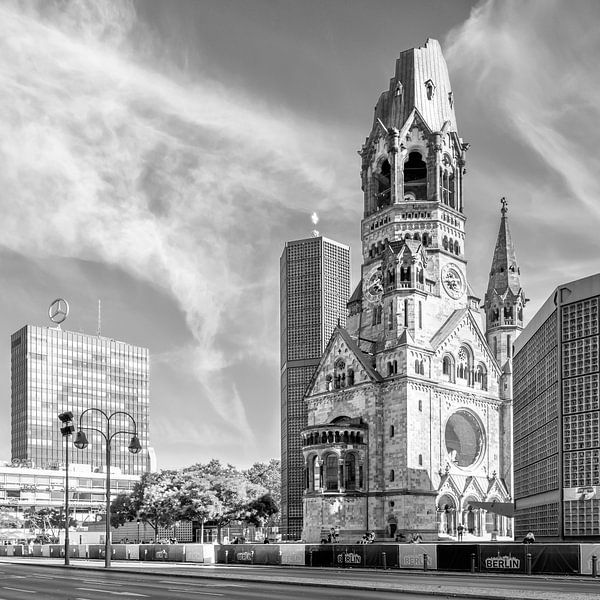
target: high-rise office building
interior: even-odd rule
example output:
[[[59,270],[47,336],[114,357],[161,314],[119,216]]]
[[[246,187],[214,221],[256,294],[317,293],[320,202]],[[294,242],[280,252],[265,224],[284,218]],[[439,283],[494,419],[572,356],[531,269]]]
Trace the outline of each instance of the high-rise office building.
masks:
[[[516,510],[514,535],[522,537],[529,529],[539,538],[570,540],[600,536],[600,358],[599,354],[600,338],[600,274],[558,286],[516,340],[513,364],[514,406],[514,469]]]
[[[301,535],[302,528],[303,460],[300,437],[300,431],[306,427],[306,407],[303,399],[306,388],[318,364],[327,343],[336,325],[344,325],[350,288],[350,252],[349,247],[323,237],[313,237],[306,239],[287,242],[280,260],[281,376],[281,412],[282,526],[284,533],[293,538]]]
[[[99,336],[86,335],[54,328],[26,325],[11,336],[11,431],[12,459],[31,460],[38,468],[48,468],[64,462],[64,444],[57,415],[65,411],[73,411],[76,430],[79,425],[79,418],[87,408],[98,408],[110,415],[118,411],[126,411],[135,419],[142,452],[136,455],[127,451],[131,436],[126,434],[116,436],[112,443],[111,466],[119,468],[123,474],[140,474],[149,469],[149,458],[152,454],[148,447],[149,395],[149,358],[148,349]],[[97,431],[85,429],[90,445],[84,450],[72,450],[70,462],[86,464],[99,469],[105,466],[105,441]],[[106,425],[97,411],[90,411],[85,415],[82,425],[105,431]],[[132,430],[131,420],[125,415],[118,415],[110,420],[111,432]]]

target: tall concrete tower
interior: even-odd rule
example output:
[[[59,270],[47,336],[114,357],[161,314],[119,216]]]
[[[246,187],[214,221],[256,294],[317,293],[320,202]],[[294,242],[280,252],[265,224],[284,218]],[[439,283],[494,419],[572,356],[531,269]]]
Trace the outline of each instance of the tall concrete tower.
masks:
[[[306,406],[303,398],[305,391],[334,328],[339,324],[346,325],[346,306],[350,290],[350,252],[349,247],[320,236],[286,243],[280,262],[281,408],[282,530],[289,540],[301,537],[302,527],[303,459],[299,432],[306,426]]]

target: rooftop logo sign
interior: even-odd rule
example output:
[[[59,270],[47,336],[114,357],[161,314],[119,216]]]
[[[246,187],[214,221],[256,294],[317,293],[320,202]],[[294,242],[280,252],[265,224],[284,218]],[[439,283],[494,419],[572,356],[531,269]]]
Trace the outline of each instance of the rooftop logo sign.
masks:
[[[56,298],[50,305],[48,311],[48,316],[52,322],[58,325],[65,321],[69,313],[69,305],[66,300],[61,298]]]

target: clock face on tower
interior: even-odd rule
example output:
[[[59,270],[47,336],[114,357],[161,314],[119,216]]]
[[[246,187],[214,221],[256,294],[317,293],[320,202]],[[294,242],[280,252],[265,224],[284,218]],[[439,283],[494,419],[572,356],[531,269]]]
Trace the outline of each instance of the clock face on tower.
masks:
[[[363,281],[363,294],[367,301],[373,304],[380,302],[383,294],[382,274],[380,267],[374,267],[368,272]]]
[[[447,264],[442,268],[441,277],[443,286],[447,294],[452,298],[457,299],[463,295],[465,289],[465,285],[463,277],[458,267],[452,264]]]

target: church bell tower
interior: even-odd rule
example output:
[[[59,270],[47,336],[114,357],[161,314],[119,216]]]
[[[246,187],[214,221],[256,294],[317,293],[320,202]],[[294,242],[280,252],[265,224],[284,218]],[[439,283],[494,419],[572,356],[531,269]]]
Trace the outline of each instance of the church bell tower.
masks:
[[[486,337],[493,354],[501,368],[505,367],[508,360],[512,358],[512,350],[515,339],[523,329],[523,310],[527,301],[520,282],[520,268],[518,264],[508,222],[508,204],[505,198],[501,198],[501,220],[492,262],[484,305],[486,317]]]

